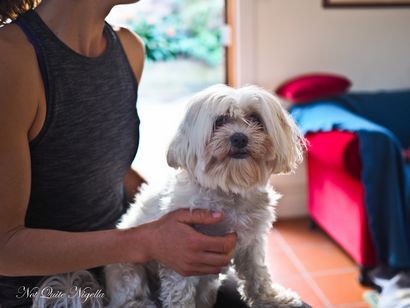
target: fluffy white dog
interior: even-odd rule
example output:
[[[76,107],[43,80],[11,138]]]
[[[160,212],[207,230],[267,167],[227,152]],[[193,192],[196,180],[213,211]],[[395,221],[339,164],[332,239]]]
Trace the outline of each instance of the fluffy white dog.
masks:
[[[295,124],[272,94],[258,87],[250,86],[239,89],[218,85],[209,88],[195,95],[190,102],[186,115],[169,147],[167,158],[169,166],[178,169],[178,173],[166,189],[151,197],[132,206],[122,219],[119,228],[128,228],[159,219],[162,216],[183,206],[192,209],[206,209],[225,213],[223,221],[216,225],[199,225],[194,227],[201,232],[212,235],[220,235],[236,231],[238,239],[232,266],[239,278],[240,291],[246,301],[253,307],[297,307],[303,304],[296,294],[277,285],[273,285],[264,262],[266,237],[275,219],[274,209],[278,196],[268,184],[269,175],[293,171],[302,158],[304,142]],[[216,299],[217,290],[222,280],[216,275],[184,277],[160,264],[151,262],[147,264],[118,264],[106,266],[105,270],[107,291],[111,299],[110,307],[173,307],[212,307]]]
[[[261,88],[250,86],[239,89],[218,85],[209,88],[195,95],[190,102],[186,115],[169,147],[167,156],[168,164],[179,171],[165,189],[148,197],[147,192],[137,197],[138,203],[132,205],[119,224],[118,228],[129,228],[158,219],[162,216],[183,206],[192,209],[205,209],[224,213],[224,219],[216,225],[194,225],[198,231],[211,235],[222,235],[236,231],[238,239],[231,268],[224,269],[224,273],[236,271],[240,294],[253,307],[297,307],[303,304],[295,293],[278,285],[273,285],[264,262],[267,235],[275,219],[274,208],[279,197],[267,183],[271,174],[292,172],[301,160],[304,142],[295,124],[273,95]],[[166,308],[175,307],[188,308],[193,307],[204,308],[213,306],[223,275],[212,275],[193,277],[185,277],[153,261],[146,264],[113,264],[105,267],[106,285],[111,308],[128,307],[153,308],[158,306]],[[87,287],[88,292],[100,290],[99,285],[88,271],[49,277],[39,289],[52,287],[54,291],[76,291],[73,287]],[[46,298],[36,296],[33,307],[102,307],[102,301],[97,298],[85,301],[80,296],[67,296],[60,298]]]

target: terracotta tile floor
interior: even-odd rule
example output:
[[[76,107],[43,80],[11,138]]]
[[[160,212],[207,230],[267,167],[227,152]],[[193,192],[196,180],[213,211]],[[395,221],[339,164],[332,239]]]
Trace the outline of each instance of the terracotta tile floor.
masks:
[[[369,307],[363,299],[363,293],[368,289],[361,286],[357,281],[358,273],[358,267],[332,240],[319,229],[312,230],[308,229],[309,222],[308,218],[295,219],[278,221],[269,235],[268,264],[273,280],[299,293],[303,300],[315,308],[356,308]]]

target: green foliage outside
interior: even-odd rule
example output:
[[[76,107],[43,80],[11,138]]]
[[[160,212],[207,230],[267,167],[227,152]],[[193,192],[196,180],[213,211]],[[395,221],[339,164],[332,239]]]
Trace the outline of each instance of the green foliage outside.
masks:
[[[221,37],[220,30],[223,20],[222,11],[223,13],[222,1],[172,0],[174,1],[164,1],[164,5],[168,5],[170,13],[163,16],[157,16],[153,17],[141,15],[137,16],[130,24],[131,28],[145,41],[147,58],[152,61],[165,61],[183,57],[198,60],[203,62],[210,66],[217,66],[223,61],[223,49],[221,43]]]

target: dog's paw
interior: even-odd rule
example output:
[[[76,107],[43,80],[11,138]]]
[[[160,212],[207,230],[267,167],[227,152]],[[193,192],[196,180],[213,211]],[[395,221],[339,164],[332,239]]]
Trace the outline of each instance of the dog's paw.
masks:
[[[279,285],[274,285],[271,292],[262,297],[258,299],[253,303],[252,307],[257,308],[285,308],[302,307],[303,303],[297,293],[289,289],[287,289]]]

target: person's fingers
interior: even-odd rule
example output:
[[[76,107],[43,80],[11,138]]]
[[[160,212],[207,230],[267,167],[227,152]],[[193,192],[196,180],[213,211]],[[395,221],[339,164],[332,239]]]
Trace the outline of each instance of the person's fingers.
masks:
[[[221,254],[227,254],[231,253],[234,249],[236,244],[237,238],[237,237],[236,233],[231,233],[224,236],[208,236],[204,235],[200,243],[199,244],[201,248],[205,251]]]
[[[182,276],[196,276],[214,274],[216,275],[220,273],[223,267],[219,266],[211,266],[204,264],[194,264],[186,268],[186,269],[179,272]]]
[[[233,253],[225,254],[220,254],[208,252],[205,252],[200,255],[201,260],[200,264],[215,267],[223,267],[229,265],[230,262],[233,257]]]
[[[221,212],[212,212],[208,210],[200,209],[188,210],[190,209],[183,209],[173,212],[176,217],[177,221],[183,223],[190,225],[197,224],[205,224],[205,225],[218,223],[219,222],[223,219],[223,213]]]

